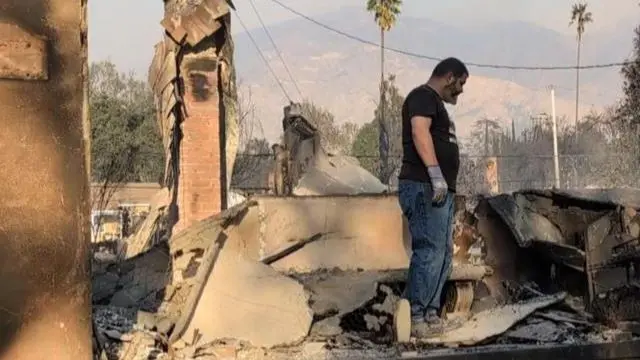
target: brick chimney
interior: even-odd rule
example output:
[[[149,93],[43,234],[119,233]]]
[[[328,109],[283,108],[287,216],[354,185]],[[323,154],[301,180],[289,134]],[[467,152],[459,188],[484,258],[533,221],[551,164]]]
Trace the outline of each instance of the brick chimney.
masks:
[[[220,107],[222,103],[218,88],[218,64],[216,54],[203,50],[200,43],[198,51],[189,50],[184,53],[179,69],[184,85],[184,95],[185,109],[181,126],[183,136],[180,143],[179,171],[177,189],[178,222],[174,228],[174,234],[198,221],[218,213],[226,207],[226,190],[224,186],[226,179],[224,164],[224,128],[219,125],[224,122]],[[210,42],[207,38],[204,43]]]

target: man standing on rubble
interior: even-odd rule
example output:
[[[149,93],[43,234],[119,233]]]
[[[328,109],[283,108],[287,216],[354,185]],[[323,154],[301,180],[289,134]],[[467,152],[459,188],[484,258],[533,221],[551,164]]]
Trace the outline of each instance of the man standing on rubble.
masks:
[[[453,250],[452,230],[454,197],[459,166],[459,151],[454,124],[449,117],[444,101],[455,106],[469,75],[466,66],[456,58],[446,58],[435,67],[428,82],[413,89],[406,97],[402,110],[403,163],[399,176],[399,203],[408,221],[412,242],[412,250],[406,294],[411,310],[411,335],[417,337],[434,336],[455,326],[442,320],[438,314],[443,285],[450,275]]]

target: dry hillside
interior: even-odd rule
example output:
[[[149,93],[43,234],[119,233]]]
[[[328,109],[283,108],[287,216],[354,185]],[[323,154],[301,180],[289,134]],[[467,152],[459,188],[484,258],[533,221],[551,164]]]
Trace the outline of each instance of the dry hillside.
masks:
[[[348,121],[361,124],[371,121],[377,97],[377,84],[379,80],[379,49],[332,33],[302,19],[284,22],[269,28],[304,96],[333,112],[339,122]],[[522,22],[489,24],[479,27],[452,26],[423,19],[402,17],[397,27],[388,36],[389,46],[442,57],[452,55],[467,60],[488,63],[530,65],[572,65],[575,60],[575,43],[572,37]],[[471,68],[472,77],[458,106],[452,112],[461,136],[468,136],[472,122],[483,117],[498,118],[506,124],[514,118],[518,129],[528,124],[530,115],[551,111],[548,84],[555,84],[557,114],[573,119],[575,74],[572,70],[550,71],[525,71]],[[246,34],[240,34],[236,40],[239,77],[242,83],[242,91],[250,90],[267,138],[273,141],[280,132],[282,107],[288,102]],[[619,94],[620,80],[618,69],[586,70],[582,71],[581,113],[586,114],[591,110],[597,110],[613,102]],[[427,79],[435,62],[397,54],[389,51],[386,58],[386,72],[397,74],[397,83],[403,94]],[[368,15],[359,9],[348,9],[318,17],[318,20],[357,36],[377,42],[376,29]],[[590,44],[598,42],[598,51],[587,47],[584,54],[586,64],[620,60],[629,52],[624,47],[625,41],[601,41],[594,35]],[[295,102],[299,97],[275,51],[261,29],[251,31],[292,98]],[[415,43],[415,38],[424,38],[424,42]],[[437,34],[447,33],[446,40]]]

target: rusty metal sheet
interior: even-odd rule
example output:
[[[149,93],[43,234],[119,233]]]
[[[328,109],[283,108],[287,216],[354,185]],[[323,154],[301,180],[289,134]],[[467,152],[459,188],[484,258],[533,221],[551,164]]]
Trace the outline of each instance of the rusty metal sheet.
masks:
[[[173,39],[176,43],[182,43],[186,36],[187,36],[187,32],[182,25],[181,17],[172,17],[168,15],[159,23],[167,32]]]
[[[167,63],[168,56],[163,57],[165,58],[159,59],[158,58],[159,67],[157,76],[153,84],[150,84],[151,87],[153,92],[157,97],[161,94],[161,83],[160,78],[161,78],[166,75],[165,74],[165,68],[168,64]]]
[[[573,189],[558,191],[557,192],[562,195],[569,196],[580,199],[586,199],[606,204],[617,205],[623,205],[630,206],[637,209],[640,209],[640,189],[636,188],[600,188],[596,189]]]
[[[210,13],[206,7],[201,5],[195,12],[195,18],[196,16],[207,34],[207,35],[211,35],[221,28],[222,24],[219,20]]]
[[[206,9],[212,18],[217,19],[225,15],[230,12],[230,6],[234,9],[233,3],[222,0],[205,0],[201,5],[201,7],[206,7]]]
[[[154,55],[151,63],[149,67],[148,76],[148,82],[151,88],[154,89],[160,73],[161,67],[163,65],[163,61],[166,56],[166,46],[164,41],[161,41],[154,46]]]
[[[542,251],[547,257],[556,262],[572,268],[579,271],[584,271],[585,259],[585,252],[574,246],[567,244],[566,240],[559,229],[547,218],[531,210],[532,205],[522,196],[518,194],[513,195],[505,194],[486,199],[491,207],[504,222],[511,231],[519,246],[525,248],[532,247]]]
[[[186,40],[189,45],[193,46],[197,45],[200,41],[208,35],[204,29],[204,25],[200,25],[195,14],[191,14],[182,18],[182,24],[185,29],[187,33]]]
[[[173,122],[168,118],[174,115],[171,113],[165,117],[161,111],[158,111],[158,125],[161,130],[162,135],[162,139],[165,149],[168,150],[171,142],[172,138],[171,134],[173,130],[172,125],[173,127]]]
[[[136,233],[127,240],[126,254],[126,258],[131,258],[141,253],[149,248],[152,244],[152,239],[157,236],[157,232],[160,226],[160,221],[171,201],[171,194],[167,188],[162,188],[152,197],[149,213],[136,232]]]
[[[174,95],[175,87],[172,83],[166,87],[164,89],[162,93],[161,112],[165,119],[170,114],[177,102],[177,101]]]
[[[167,52],[171,51],[175,53],[180,49],[181,45],[180,43],[176,43],[174,39],[166,32],[164,34],[164,39],[163,39]]]
[[[569,204],[583,208],[588,208],[594,210],[599,210],[603,211],[615,209],[618,205],[627,204],[632,206],[636,205],[640,208],[640,193],[640,189],[627,189],[614,188],[610,189],[578,189],[562,190],[556,189],[552,190],[548,189],[544,190],[528,189],[517,192],[523,195],[533,195],[562,201]]]
[[[155,95],[160,95],[161,91],[160,84],[161,84],[160,77],[161,79],[164,75],[165,77],[165,69],[167,65],[168,67],[167,60],[170,57],[165,54],[164,58],[158,59],[158,64],[159,66],[156,78],[154,82],[149,84],[151,85],[152,91]]]
[[[174,129],[176,125],[176,118],[175,113],[171,112],[165,119],[166,127],[167,131],[167,135],[169,139],[173,139],[173,137],[172,137]]]
[[[166,17],[161,22],[162,25],[176,42],[181,43],[185,39],[191,46],[195,46],[208,36],[220,29],[222,25],[218,19],[223,16],[229,13],[230,9],[229,4],[223,0],[206,0],[197,7],[194,12],[184,16],[176,17]]]
[[[45,38],[32,34],[15,24],[4,21],[0,21],[0,79],[35,80],[48,80],[47,42]]]
[[[513,195],[503,194],[495,197],[488,198],[488,202],[492,209],[494,209],[512,231],[519,245],[523,247],[529,247],[533,241],[543,241],[558,244],[564,244],[565,240],[561,232],[556,226],[543,216],[531,210],[530,206],[523,197],[517,198]]]
[[[172,170],[171,165],[172,164],[171,160],[171,156],[167,156],[165,162],[164,173],[165,175],[164,180],[165,186],[166,186],[170,189],[174,188],[173,187],[173,183],[169,180],[172,179],[173,173],[170,171]]]
[[[164,128],[163,123],[163,119],[161,111],[159,106],[158,105],[158,97],[155,97],[156,103],[156,108],[158,109],[156,112],[156,124],[160,132],[162,142],[166,153],[166,131]]]
[[[176,79],[177,75],[177,66],[175,57],[175,53],[169,51],[164,59],[159,78],[156,82],[153,89],[156,94],[160,94],[168,85]]]

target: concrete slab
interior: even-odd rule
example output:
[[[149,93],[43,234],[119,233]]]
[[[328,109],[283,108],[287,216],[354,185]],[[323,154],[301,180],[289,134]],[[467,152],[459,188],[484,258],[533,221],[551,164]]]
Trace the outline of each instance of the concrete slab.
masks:
[[[308,297],[301,284],[279,273],[270,267],[259,262],[247,259],[232,249],[223,248],[220,252],[210,275],[204,287],[194,312],[183,336],[183,341],[190,342],[196,329],[202,336],[201,342],[207,342],[219,339],[232,338],[249,342],[255,346],[268,348],[280,345],[288,345],[303,340],[308,333],[312,320],[312,312],[308,305]]]
[[[366,272],[342,272],[325,276],[311,276],[303,282],[306,288],[311,292],[312,308],[316,314],[321,316],[328,313],[333,313],[338,316],[354,311],[376,296],[377,288],[378,283],[390,277],[388,274],[374,271]]]
[[[409,237],[395,196],[374,195],[370,196],[294,197],[258,197],[259,217],[261,221],[257,239],[261,247],[259,257],[274,253],[291,242],[320,233],[326,233],[322,240],[309,244],[302,249],[271,265],[281,271],[310,272],[324,268],[338,268],[344,270],[382,270],[407,268],[409,260]]]

